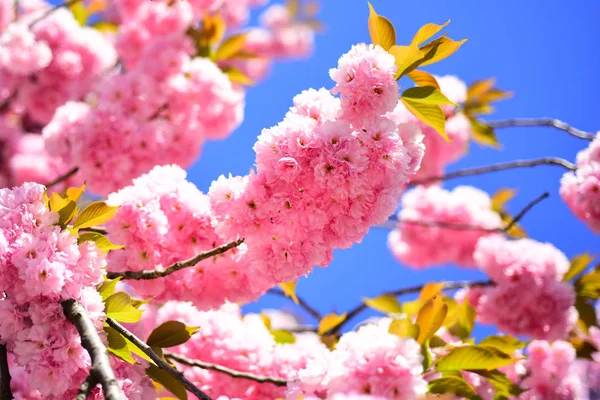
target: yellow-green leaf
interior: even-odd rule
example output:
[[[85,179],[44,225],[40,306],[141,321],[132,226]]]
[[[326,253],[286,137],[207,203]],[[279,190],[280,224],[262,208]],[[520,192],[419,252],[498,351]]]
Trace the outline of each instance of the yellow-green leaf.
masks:
[[[117,321],[121,322],[132,323],[138,322],[142,315],[142,311],[135,308],[131,305],[131,299],[130,295],[124,292],[117,292],[106,299],[105,304],[105,311],[108,318],[112,318]]]
[[[263,322],[265,326],[268,330],[271,330],[271,320],[266,314],[262,313],[261,312],[260,316],[263,321]]]
[[[190,327],[179,321],[168,321],[155,328],[150,334],[147,340],[147,344],[150,346],[154,346],[162,348],[174,347],[182,344],[189,340],[191,337],[200,327],[196,326]]]
[[[406,319],[393,319],[388,329],[388,333],[396,335],[403,338],[412,338],[416,340],[419,336],[420,330],[419,326],[417,324],[413,324],[410,320]]]
[[[237,68],[229,66],[221,68],[223,72],[227,75],[229,79],[232,83],[246,86],[253,85],[254,81],[244,73],[244,72]]]
[[[476,314],[475,309],[466,298],[462,303],[455,307],[454,314],[455,319],[453,325],[449,326],[449,331],[454,335],[458,337],[463,340],[468,338],[470,336],[475,324]]]
[[[415,35],[412,40],[411,45],[414,46],[419,46],[421,45],[441,31],[445,27],[450,23],[450,19],[442,25],[439,25],[431,23],[425,25],[420,28]]]
[[[439,105],[427,104],[416,102],[411,99],[405,98],[401,98],[402,102],[411,113],[416,116],[419,120],[435,129],[448,143],[450,140],[445,132],[445,117],[443,112]]]
[[[291,298],[294,302],[295,304],[299,304],[299,301],[296,295],[296,288],[297,282],[285,282],[287,283],[282,283],[278,285],[287,297]]]
[[[60,209],[58,212],[59,216],[59,219],[57,225],[64,227],[70,222],[75,215],[77,210],[76,204],[73,200],[69,200],[68,204]]]
[[[48,200],[48,206],[50,210],[54,211],[58,211],[65,207],[69,204],[71,200],[68,198],[62,198],[57,192],[53,192],[51,196]]]
[[[397,79],[406,74],[417,68],[420,64],[420,62],[424,59],[425,55],[418,47],[414,46],[392,46],[388,51],[395,59],[395,63],[398,68],[395,77]]]
[[[521,389],[518,385],[513,382],[503,373],[497,370],[493,370],[489,371],[485,370],[470,370],[469,372],[475,373],[486,378],[488,382],[492,384],[496,391],[494,399],[500,400],[505,399],[514,398],[518,398],[525,390]]]
[[[346,318],[347,314],[345,313],[340,315],[333,313],[331,313],[322,318],[319,324],[318,329],[318,335],[322,335],[327,332],[336,327],[343,322]]]
[[[152,365],[146,369],[146,372],[151,379],[161,385],[180,400],[188,400],[187,392],[185,388],[179,380],[177,380],[167,372],[161,369],[154,365]]]
[[[296,339],[294,335],[291,333],[287,331],[283,330],[270,330],[270,332],[274,339],[276,343],[281,344],[291,344],[295,343]]]
[[[115,250],[120,249],[124,247],[124,245],[117,245],[112,243],[107,237],[102,234],[95,232],[84,232],[79,235],[78,240],[78,244],[83,242],[88,241],[94,242],[99,249],[105,253],[107,253],[111,250]]]
[[[598,326],[598,321],[593,301],[581,296],[577,296],[575,302],[575,307],[577,311],[579,317],[578,322],[578,326],[587,334],[591,326]]]
[[[467,99],[476,99],[491,90],[497,80],[494,78],[489,78],[487,79],[483,79],[474,81],[468,88],[467,93]]]
[[[588,252],[574,256],[570,261],[570,267],[569,269],[563,278],[563,282],[567,282],[581,274],[591,263],[595,260],[596,256],[592,255]]]
[[[468,117],[472,130],[472,140],[478,144],[482,146],[488,146],[496,149],[501,148],[501,146],[498,140],[494,129],[490,126],[472,117]]]
[[[511,199],[515,197],[518,191],[515,189],[505,188],[501,188],[494,193],[491,199],[491,209],[496,212],[499,213],[506,209],[506,205]]]
[[[425,59],[420,65],[423,66],[429,65],[440,61],[448,57],[458,50],[462,44],[463,44],[468,40],[464,39],[458,42],[453,40],[446,37],[442,37],[430,43],[422,48],[421,47],[421,51],[426,54]]]
[[[435,77],[427,72],[415,69],[415,70],[409,72],[407,75],[413,82],[420,86],[430,86],[434,87],[439,90],[441,90],[437,81]]]
[[[148,303],[149,302],[154,298],[152,297],[151,297],[147,299],[131,299],[131,305],[136,309],[143,305]]]
[[[117,32],[119,28],[118,25],[110,22],[105,21],[101,21],[91,25],[91,27],[101,32],[109,33],[113,33]]]
[[[400,304],[395,296],[390,294],[385,294],[374,298],[369,298],[363,297],[363,301],[367,306],[383,313],[390,314],[398,314],[402,312],[402,308]]]
[[[416,86],[418,87],[407,88],[402,94],[402,98],[409,99],[413,102],[423,103],[424,104],[445,105],[447,104],[457,106],[457,104],[449,100],[447,97],[443,95],[441,91],[436,88],[432,86]]]
[[[118,206],[110,206],[102,201],[97,201],[89,204],[77,217],[73,225],[74,228],[81,229],[101,225],[113,218],[119,208]]]
[[[449,376],[432,380],[429,384],[429,393],[436,394],[445,394],[450,393],[462,398],[465,398],[471,400],[481,400],[481,398],[469,383],[466,382],[463,378],[455,376]]]
[[[423,287],[420,292],[419,297],[419,301],[424,303],[441,293],[445,285],[445,282],[427,282]]]
[[[89,16],[88,12],[83,1],[76,1],[78,2],[73,2],[68,6],[74,18],[79,24],[81,26],[85,26]]]
[[[587,273],[580,278],[575,282],[575,289],[577,294],[581,296],[595,300],[600,297],[600,266],[597,266],[595,269]]]
[[[218,49],[215,54],[215,60],[220,61],[229,59],[236,55],[243,47],[246,41],[247,33],[242,33],[240,34],[235,34],[230,36],[222,43]]]
[[[109,352],[122,359],[122,360],[131,364],[135,364],[136,362],[132,355],[127,342],[125,338],[118,332],[109,326],[105,326],[104,329],[107,334],[108,346]]]
[[[388,50],[396,44],[396,37],[395,30],[392,23],[385,17],[378,15],[370,3],[368,3],[370,14],[368,20],[368,27],[372,43],[381,46],[384,50]]]
[[[83,193],[84,193],[86,186],[85,182],[81,187],[71,187],[66,189],[66,195],[68,199],[77,202]]]
[[[419,325],[420,331],[417,341],[422,344],[431,338],[443,324],[444,321],[447,314],[448,308],[447,304],[443,300],[442,296],[438,295],[426,302],[417,315],[416,323]]]
[[[456,347],[450,351],[447,355],[441,357],[435,362],[437,371],[455,371],[476,369],[489,370],[495,369],[509,365],[517,361],[517,359],[510,356],[493,347],[489,346],[474,345],[472,346],[466,346]]]
[[[493,347],[501,351],[506,354],[513,354],[517,350],[525,347],[527,343],[523,342],[516,338],[512,336],[508,335],[492,335],[483,339],[478,345],[481,346]]]
[[[106,280],[101,284],[97,287],[97,292],[101,295],[103,303],[108,297],[109,297],[113,295],[114,294],[116,289],[116,285],[121,279],[121,277],[118,277],[118,278],[110,280]]]

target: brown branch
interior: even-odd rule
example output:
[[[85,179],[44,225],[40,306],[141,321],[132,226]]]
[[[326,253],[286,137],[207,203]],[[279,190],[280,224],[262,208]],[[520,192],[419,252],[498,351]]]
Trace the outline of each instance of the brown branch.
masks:
[[[261,383],[268,383],[283,387],[287,386],[287,382],[285,379],[272,377],[260,376],[250,373],[235,370],[222,366],[197,360],[190,359],[178,354],[172,353],[167,351],[163,351],[166,358],[173,360],[181,364],[193,367],[197,367],[222,373],[227,375],[233,378],[246,379]]]
[[[552,127],[566,132],[571,135],[582,139],[593,140],[596,136],[595,134],[586,132],[575,128],[560,120],[553,118],[525,118],[521,119],[511,119],[500,121],[483,122],[493,128],[525,127]]]
[[[307,303],[302,297],[296,296],[298,300],[298,305],[314,318],[317,320],[321,320],[322,316],[318,311]],[[271,288],[267,293],[275,295],[281,297],[289,298],[281,289],[275,288]]]
[[[536,198],[529,203],[517,214],[503,230],[507,232],[512,228],[534,207],[542,201],[551,195],[547,192],[546,192]]]
[[[340,323],[332,328],[327,332],[324,335],[338,334],[345,325],[353,318],[360,313],[369,307],[363,302],[346,313],[346,318]],[[444,285],[443,290],[451,290],[477,286],[491,286],[493,283],[489,281],[459,281],[457,282],[446,282]],[[420,285],[418,286],[410,287],[384,293],[381,295],[392,295],[397,297],[409,294],[418,293],[422,290],[425,285]]]
[[[120,277],[124,280],[128,279],[143,280],[149,280],[167,276],[182,269],[190,267],[195,265],[201,261],[226,252],[231,249],[236,247],[243,243],[244,239],[241,239],[222,245],[211,250],[202,252],[195,256],[187,260],[177,262],[165,269],[137,271],[109,272],[107,274],[107,279],[115,279]]]
[[[59,9],[68,7],[81,1],[83,0],[70,0],[63,3],[57,5],[47,10],[41,15],[30,22],[28,27],[31,29],[32,28],[37,24],[46,18]]]
[[[86,227],[88,228],[83,228],[78,231],[83,232],[92,232],[101,234],[105,235],[109,233],[103,228],[101,227]]]
[[[69,299],[61,303],[63,310],[65,316],[76,328],[81,338],[81,344],[86,349],[90,356],[92,363],[90,370],[91,379],[101,384],[103,391],[105,400],[118,400],[123,398],[123,394],[116,378],[110,364],[108,352],[102,341],[94,324],[87,314],[85,308],[80,303],[73,299]]]
[[[183,374],[168,363],[161,357],[152,350],[150,346],[149,346],[129,331],[116,321],[110,318],[107,318],[106,323],[130,341],[143,352],[161,369],[165,371],[182,384],[187,390],[195,395],[199,400],[211,400],[211,398],[203,392],[185,377]]]
[[[566,160],[556,157],[544,157],[544,158],[528,160],[518,160],[485,166],[464,169],[452,172],[445,175],[437,176],[411,181],[408,186],[413,186],[435,182],[449,180],[457,178],[477,175],[511,169],[529,167],[533,167],[541,165],[556,165],[572,171],[576,170],[576,166],[572,163]]]
[[[97,383],[92,375],[90,374],[82,384],[75,399],[76,400],[86,400],[88,397],[91,391],[97,384]]]
[[[1,344],[0,347],[0,400],[11,400],[14,398],[10,387],[11,378],[8,363],[8,358],[7,349],[5,344]]]
[[[65,181],[74,175],[79,171],[79,167],[75,167],[70,170],[64,174],[60,176],[54,180],[44,185],[47,189],[62,182]]]

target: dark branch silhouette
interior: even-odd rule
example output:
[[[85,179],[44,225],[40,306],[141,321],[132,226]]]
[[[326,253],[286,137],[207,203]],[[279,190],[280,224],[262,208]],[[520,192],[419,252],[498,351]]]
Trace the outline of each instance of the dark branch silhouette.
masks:
[[[311,306],[302,298],[300,296],[296,296],[298,300],[298,305],[314,318],[319,321],[322,317],[322,316],[316,309]],[[277,288],[271,288],[267,293],[275,295],[281,297],[289,298],[281,289]]]
[[[79,167],[74,167],[66,173],[60,176],[54,180],[44,185],[47,189],[58,184],[66,180],[77,173],[79,171]]]
[[[14,398],[10,387],[11,378],[8,363],[8,358],[7,349],[5,344],[0,344],[0,400],[11,400]]]

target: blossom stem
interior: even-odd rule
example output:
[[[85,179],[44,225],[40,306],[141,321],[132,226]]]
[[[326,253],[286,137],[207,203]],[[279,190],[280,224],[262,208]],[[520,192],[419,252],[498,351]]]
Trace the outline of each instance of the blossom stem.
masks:
[[[457,178],[477,175],[511,169],[529,167],[533,167],[541,165],[555,165],[560,166],[568,170],[573,171],[577,169],[573,163],[558,157],[544,157],[544,158],[528,160],[518,160],[485,166],[470,168],[459,170],[443,175],[416,180],[410,182],[408,186],[413,186],[435,182],[449,180]]]
[[[106,323],[126,338],[143,352],[161,369],[165,371],[182,384],[187,390],[195,395],[199,400],[211,400],[211,398],[203,392],[191,382],[179,371],[173,367],[155,352],[145,343],[129,331],[116,321],[111,318],[107,318]]]
[[[30,30],[32,28],[38,23],[42,21],[53,13],[59,9],[68,7],[81,1],[83,0],[69,0],[55,6],[49,9],[37,18],[36,18],[30,22],[29,26]]]
[[[302,297],[296,296],[298,300],[298,305],[314,318],[319,321],[323,316],[318,311],[307,303]],[[277,288],[273,288],[268,291],[268,293],[281,297],[288,297],[283,291]]]
[[[81,344],[86,349],[90,356],[92,363],[92,367],[90,368],[91,382],[95,381],[100,383],[106,400],[118,400],[123,398],[123,395],[110,364],[108,352],[101,339],[94,324],[87,314],[85,309],[82,304],[72,298],[61,303],[65,316],[76,328],[81,338]]]
[[[110,272],[107,273],[107,279],[115,279],[120,277],[124,280],[128,279],[143,280],[149,280],[167,276],[182,269],[190,267],[195,265],[201,261],[224,253],[231,249],[236,247],[243,243],[244,239],[241,239],[222,245],[211,250],[205,251],[187,260],[176,262],[167,268],[163,269],[138,271]]]
[[[83,400],[87,399],[91,391],[97,384],[97,383],[92,375],[90,374],[82,384],[75,399],[76,400]]]
[[[341,330],[349,321],[360,313],[369,307],[363,302],[346,313],[346,318],[323,335],[329,335],[338,334]],[[452,290],[478,286],[489,286],[493,284],[491,281],[458,281],[456,282],[445,282],[442,290]],[[381,295],[392,295],[397,297],[409,294],[419,293],[425,285],[417,285],[419,286],[410,287],[384,293]]]
[[[239,371],[222,366],[201,361],[187,358],[181,355],[165,351],[163,352],[165,357],[181,364],[193,367],[197,367],[226,374],[233,378],[246,379],[261,383],[270,383],[282,387],[287,386],[287,382],[285,379],[272,377],[260,376],[251,373]]]
[[[5,344],[1,344],[0,347],[0,400],[11,400],[14,398],[11,391],[10,384],[11,378],[8,363],[8,358],[7,349]]]
[[[74,175],[79,171],[79,167],[75,167],[70,170],[64,174],[60,176],[54,180],[44,185],[47,188],[49,188],[63,182],[69,178]]]
[[[575,128],[560,120],[553,118],[523,118],[519,119],[509,119],[507,120],[486,122],[484,123],[493,128],[525,127],[552,127],[566,132],[571,135],[582,139],[591,140],[595,139],[595,134],[586,132]]]

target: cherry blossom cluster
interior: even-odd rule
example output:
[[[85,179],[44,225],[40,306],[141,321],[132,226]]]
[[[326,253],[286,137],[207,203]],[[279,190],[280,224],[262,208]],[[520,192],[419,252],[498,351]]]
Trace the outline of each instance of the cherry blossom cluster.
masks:
[[[114,218],[105,225],[112,242],[126,245],[124,249],[111,252],[108,257],[110,271],[133,271],[163,269],[176,262],[188,259],[202,251],[211,249],[224,243],[217,235],[213,227],[209,199],[192,184],[186,180],[186,172],[175,165],[155,167],[148,173],[134,180],[133,185],[124,188],[108,197],[108,204],[120,207]],[[170,300],[190,301],[200,309],[219,307],[227,300],[235,302],[248,302],[257,298],[259,293],[254,292],[246,255],[246,247],[242,245],[216,257],[203,261],[191,268],[183,269],[164,278],[152,280],[128,281],[129,286],[140,296],[152,297],[159,302]]]
[[[592,232],[600,234],[600,134],[597,134],[595,139],[590,143],[589,147],[579,152],[576,159],[577,171],[566,173],[561,180],[560,194],[567,205],[575,215],[587,225]]]
[[[470,122],[464,114],[456,111],[454,106],[446,105],[442,107],[446,115],[445,131],[450,141],[446,141],[435,129],[419,121],[400,101],[394,110],[388,116],[397,123],[404,123],[408,122],[417,124],[425,137],[423,141],[426,149],[420,168],[414,176],[414,181],[442,175],[446,166],[459,159],[467,153],[469,141],[472,135],[472,130]],[[455,76],[443,76],[436,78],[443,94],[450,100],[458,104],[465,103],[467,95],[467,86]]]
[[[305,91],[294,98],[294,106],[277,126],[263,130],[254,147],[256,154],[256,171],[245,177],[221,177],[210,186],[209,196],[218,234],[224,238],[245,238],[250,262],[250,274],[261,280],[265,289],[282,282],[291,281],[309,273],[314,266],[326,266],[331,261],[333,248],[346,248],[361,240],[371,226],[384,222],[393,212],[404,186],[418,167],[423,153],[420,131],[414,124],[397,124],[383,116],[395,107],[398,98],[394,58],[378,46],[358,44],[340,59],[338,67],[329,71],[336,84],[334,91],[340,93],[340,101],[324,89]]]
[[[487,193],[470,186],[460,186],[451,191],[446,190],[438,186],[419,186],[402,197],[402,209],[399,215],[398,228],[389,234],[388,244],[395,257],[405,265],[416,268],[453,263],[467,267],[475,267],[473,256],[477,242],[480,238],[494,233],[492,230],[502,228],[501,217],[491,209],[491,200]],[[457,227],[450,227],[446,225],[454,225]],[[428,221],[433,225],[427,226]]]
[[[180,321],[189,326],[198,326],[202,327],[186,343],[171,349],[174,353],[183,354],[189,358],[216,364],[256,375],[280,378],[290,381],[295,379],[297,371],[305,367],[308,359],[316,354],[327,351],[317,335],[312,333],[296,334],[296,343],[286,344],[277,344],[260,316],[256,314],[246,314],[242,319],[239,307],[233,304],[227,304],[218,309],[202,312],[189,303],[171,301],[167,303],[156,311],[154,316],[150,312],[145,317],[149,326],[153,327],[170,320]],[[180,368],[187,378],[212,397],[224,396],[248,400],[269,400],[285,397],[286,387],[279,387],[269,383],[260,383],[246,379],[234,378],[222,373],[198,368],[182,366]],[[272,328],[276,328],[275,318],[272,322]]]
[[[574,308],[575,295],[572,286],[560,281],[571,265],[565,255],[549,243],[542,243],[529,239],[509,240],[501,236],[490,236],[479,239],[473,258],[479,267],[495,284],[489,287],[470,289],[469,298],[476,308],[479,322],[493,324],[500,330],[514,335],[528,335],[536,339],[555,340],[564,338],[577,319],[577,313]]]
[[[78,387],[87,377],[91,363],[88,354],[82,347],[76,328],[64,316],[60,301],[75,299],[81,303],[101,332],[104,306],[96,287],[102,280],[105,257],[93,242],[77,243],[77,238],[55,224],[58,220],[58,213],[48,209],[44,197],[44,186],[32,183],[27,183],[12,190],[0,188],[0,289],[4,294],[0,302],[0,336],[12,355],[12,363],[16,368],[15,386],[22,386],[25,391],[38,392],[43,399],[71,399],[76,395]],[[121,366],[121,385],[127,395],[142,400],[141,393],[152,388],[148,381],[140,378],[140,372],[132,372],[130,366]],[[116,367],[121,362],[114,359]]]

